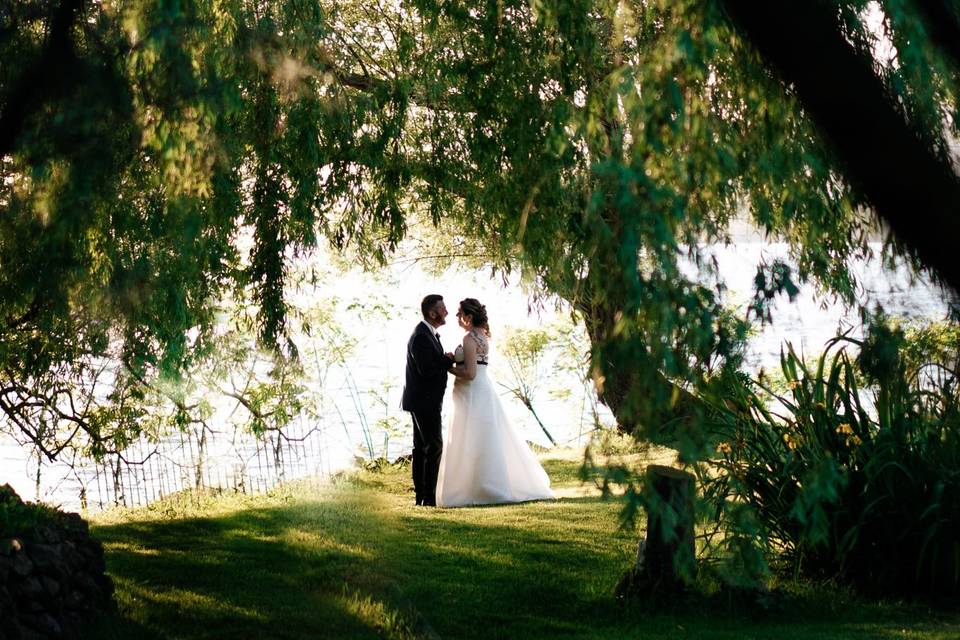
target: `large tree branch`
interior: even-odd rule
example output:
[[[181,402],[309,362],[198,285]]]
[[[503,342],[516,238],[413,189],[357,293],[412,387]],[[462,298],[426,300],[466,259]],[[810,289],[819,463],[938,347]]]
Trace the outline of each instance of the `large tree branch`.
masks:
[[[889,225],[898,240],[955,290],[960,291],[960,262],[956,254],[956,240],[960,235],[960,182],[949,165],[940,160],[918,132],[912,130],[885,87],[873,71],[871,61],[858,54],[840,32],[835,4],[818,0],[782,0],[775,2],[748,2],[744,0],[718,0],[735,26],[756,48],[798,98],[826,141],[831,145],[846,179],[865,196],[880,217]]]

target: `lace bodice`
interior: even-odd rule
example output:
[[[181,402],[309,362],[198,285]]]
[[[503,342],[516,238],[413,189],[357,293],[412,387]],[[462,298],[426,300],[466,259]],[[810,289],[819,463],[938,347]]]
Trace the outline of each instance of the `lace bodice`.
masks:
[[[466,334],[466,335],[471,337],[477,343],[477,358],[478,362],[487,362],[489,353],[489,341],[483,330],[473,329]]]

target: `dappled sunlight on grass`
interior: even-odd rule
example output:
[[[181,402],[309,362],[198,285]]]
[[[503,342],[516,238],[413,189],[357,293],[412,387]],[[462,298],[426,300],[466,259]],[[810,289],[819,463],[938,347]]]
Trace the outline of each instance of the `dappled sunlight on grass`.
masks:
[[[554,493],[557,499],[591,497],[599,497],[602,493],[600,489],[595,486],[586,484],[581,485],[557,487],[553,487]]]
[[[286,544],[293,548],[299,549],[303,554],[310,555],[321,549],[328,550],[359,558],[373,558],[369,549],[362,545],[344,543],[319,531],[308,531],[301,528],[292,528],[285,531],[279,538]]]
[[[388,604],[369,595],[356,591],[346,591],[337,600],[346,614],[355,618],[369,628],[377,632],[378,636],[392,640],[405,640],[423,635],[424,630],[415,628],[422,627],[423,623],[414,612],[403,612]]]
[[[245,608],[198,591],[179,588],[158,589],[131,581],[118,581],[118,586],[127,599],[135,602],[146,603],[152,607],[173,607],[183,618],[198,618],[223,617],[251,621],[265,621],[264,615],[250,608]]]
[[[121,552],[146,556],[159,556],[160,552],[155,549],[146,547],[134,542],[115,542],[108,545],[111,552]]]
[[[742,621],[735,611],[705,612],[678,605],[678,611],[645,611],[618,606],[612,597],[613,586],[635,555],[637,533],[619,530],[619,500],[603,498],[579,479],[580,456],[565,452],[545,459],[560,499],[511,505],[442,509],[414,507],[407,467],[343,476],[327,486],[293,483],[266,496],[205,498],[195,503],[182,497],[175,506],[132,512],[126,522],[117,512],[94,524],[94,531],[106,544],[109,572],[117,578],[119,613],[92,627],[90,638],[126,637],[109,629],[135,629],[143,637],[201,638],[217,628],[216,637],[339,638],[611,638],[616,637],[797,639],[901,637],[938,638],[941,631],[960,632],[957,620],[923,622],[894,608],[860,606],[810,613],[798,610],[771,615],[770,621]],[[893,635],[894,626],[915,635]]]

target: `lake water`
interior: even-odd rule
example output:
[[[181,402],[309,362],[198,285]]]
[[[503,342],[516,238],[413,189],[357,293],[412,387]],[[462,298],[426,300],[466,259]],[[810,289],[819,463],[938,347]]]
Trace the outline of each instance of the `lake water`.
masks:
[[[259,441],[228,426],[232,404],[221,403],[212,422],[217,433],[207,439],[202,484],[257,491],[288,478],[330,474],[353,464],[355,459],[383,456],[393,459],[410,450],[409,417],[399,409],[407,337],[419,320],[419,301],[426,293],[443,293],[452,314],[440,332],[445,348],[451,352],[462,336],[453,316],[458,300],[473,296],[486,304],[494,334],[491,373],[502,381],[511,379],[496,351],[496,339],[510,327],[529,328],[544,326],[561,318],[550,308],[529,314],[527,295],[516,285],[505,287],[486,273],[449,271],[436,278],[414,265],[397,264],[375,278],[357,272],[340,276],[324,287],[301,292],[300,297],[339,298],[337,319],[359,341],[347,366],[333,367],[325,385],[327,404],[319,419],[299,419],[289,430],[294,441],[281,444],[281,460],[276,460],[276,445]],[[197,484],[198,439],[176,434],[157,444],[137,442],[127,457],[147,462],[118,471],[90,465],[43,464],[37,486],[37,459],[7,436],[0,436],[0,483],[9,482],[25,498],[38,499],[76,510],[83,500],[90,511],[120,500],[127,504],[144,504],[171,492]],[[776,368],[785,339],[810,356],[818,353],[839,327],[858,325],[858,315],[816,295],[808,285],[793,302],[779,298],[773,308],[773,324],[762,328],[751,341],[747,360],[751,369]],[[535,399],[537,413],[559,444],[579,445],[586,442],[594,422],[589,391],[573,374],[566,374],[544,362]],[[940,318],[947,308],[942,291],[926,282],[912,282],[905,269],[887,271],[876,260],[856,264],[864,299],[880,303],[891,313],[912,318]],[[728,302],[741,305],[750,300],[757,261],[787,256],[787,246],[748,240],[712,249],[729,289]],[[549,441],[528,410],[505,391],[503,401],[508,414],[525,439],[546,446]],[[393,434],[377,425],[380,420],[393,421]],[[613,421],[601,406],[599,417],[605,424]],[[444,415],[450,417],[449,393]]]

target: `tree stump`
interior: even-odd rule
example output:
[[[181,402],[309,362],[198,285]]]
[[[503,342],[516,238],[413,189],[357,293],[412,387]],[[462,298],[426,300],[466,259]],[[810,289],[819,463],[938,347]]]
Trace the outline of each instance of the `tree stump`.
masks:
[[[692,581],[696,573],[696,564],[694,534],[694,507],[695,479],[691,474],[671,467],[650,464],[647,468],[646,504],[647,520],[646,539],[640,542],[635,566],[623,576],[616,588],[616,597],[622,598],[641,592],[682,590]]]

